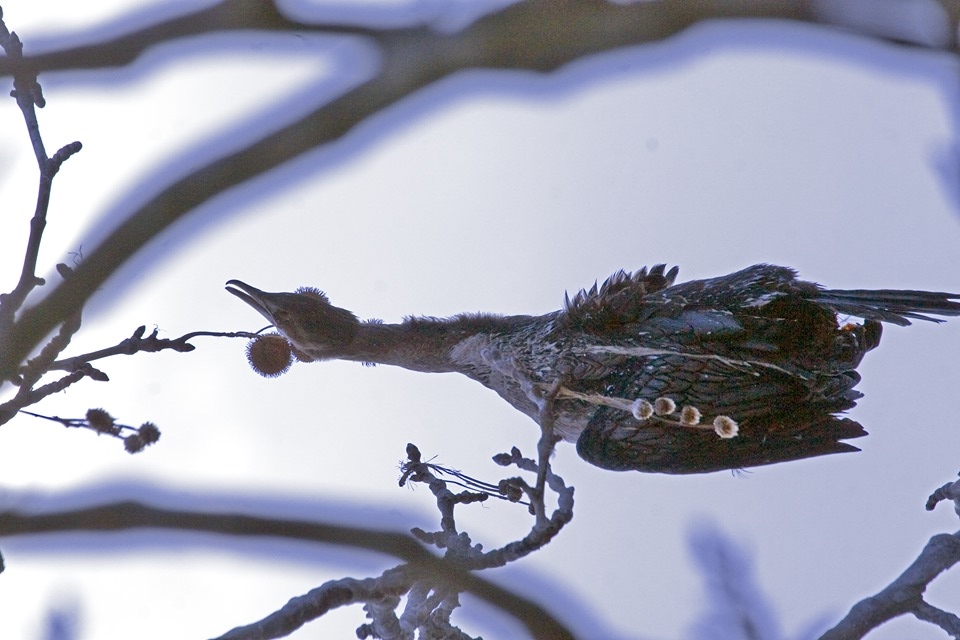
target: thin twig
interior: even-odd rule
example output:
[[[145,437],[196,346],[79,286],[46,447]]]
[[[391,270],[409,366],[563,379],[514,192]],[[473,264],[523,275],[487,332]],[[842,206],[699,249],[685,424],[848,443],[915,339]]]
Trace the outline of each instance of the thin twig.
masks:
[[[41,88],[37,80],[38,71],[35,65],[25,60],[22,53],[22,43],[16,33],[9,31],[2,19],[2,12],[0,12],[0,45],[6,55],[5,61],[9,66],[14,79],[14,90],[11,94],[16,100],[25,118],[28,131],[38,164],[42,169],[48,159],[39,130],[39,126],[34,106],[42,108],[45,104]]]
[[[180,352],[188,352],[195,349],[195,345],[189,344],[189,340],[198,337],[254,338],[258,334],[250,332],[228,332],[196,331],[188,333],[174,339],[158,338],[158,329],[155,328],[149,336],[143,338],[146,326],[139,326],[130,337],[111,347],[55,361],[49,365],[49,370],[58,370],[73,371],[92,361],[117,355],[131,355],[141,352],[157,352],[168,349]]]
[[[547,484],[553,492],[557,494],[557,508],[549,518],[533,527],[523,539],[508,544],[501,548],[485,553],[480,560],[485,567],[503,566],[535,551],[548,544],[573,517],[574,495],[574,487],[567,487],[563,479],[549,468],[549,454],[545,463],[548,467],[545,477]],[[535,461],[523,457],[515,446],[509,456],[505,454],[495,457],[495,461],[503,465],[512,464],[523,470],[538,473],[544,464],[542,460]],[[545,504],[539,506],[545,513]]]
[[[424,464],[431,470],[442,476],[450,475],[455,479],[444,480],[449,484],[453,484],[498,499],[530,506],[528,502],[521,500],[520,495],[513,492],[505,492],[503,483],[496,485],[473,478],[458,470],[448,468],[438,464],[425,462]]]
[[[960,517],[960,480],[947,483],[937,489],[929,496],[925,506],[926,510],[930,511],[934,509],[939,502],[949,500],[953,501],[955,511]]]
[[[465,504],[484,501],[488,497],[486,493],[466,492],[455,494],[447,488],[447,483],[434,475],[428,465],[422,462],[420,450],[412,443],[407,445],[408,462],[404,467],[404,474],[399,485],[403,486],[406,480],[427,484],[436,499],[437,507],[441,515],[441,532],[428,533],[416,527],[412,532],[421,541],[449,550],[447,556],[462,561],[469,558],[476,553],[480,550],[471,547],[469,537],[465,534],[461,535],[457,530],[454,513],[454,509],[457,504]]]
[[[48,212],[53,179],[66,159],[78,152],[82,147],[81,143],[73,142],[61,148],[52,158],[48,158],[40,132],[36,109],[45,105],[35,66],[25,60],[22,54],[22,44],[16,33],[10,32],[4,22],[0,10],[0,46],[6,55],[5,60],[12,68],[14,88],[10,95],[15,98],[24,118],[40,172],[39,186],[35,211],[30,223],[30,231],[20,277],[12,292],[0,296],[0,343],[10,340],[9,333],[14,326],[14,319],[29,293],[35,288],[44,284],[44,280],[36,275],[37,261]],[[66,336],[66,343],[79,326],[81,306],[62,316],[61,337]],[[38,367],[26,375],[28,389],[35,383],[43,373]],[[63,331],[68,325],[74,325],[71,330]],[[1,383],[9,376],[0,376]],[[48,357],[52,352],[45,348]],[[48,346],[57,342],[57,337]]]
[[[567,487],[563,479],[549,470],[550,451],[546,458],[547,470],[544,475],[547,485],[558,495],[558,507],[550,517],[543,520],[536,519],[534,525],[525,537],[496,549],[484,552],[478,547],[471,546],[469,536],[457,531],[453,511],[455,505],[481,501],[487,495],[466,492],[456,495],[446,489],[445,483],[431,473],[432,465],[420,462],[420,452],[414,445],[408,444],[409,463],[405,467],[405,478],[428,484],[437,499],[437,505],[442,515],[442,531],[431,534],[418,529],[412,531],[417,538],[429,544],[456,551],[456,557],[463,567],[472,570],[480,570],[504,566],[537,550],[548,544],[573,517],[573,487]],[[522,470],[539,474],[542,462],[523,457],[515,446],[509,454],[500,454],[494,457],[494,461],[501,466],[516,466]],[[540,504],[535,504],[536,498],[534,490],[520,478],[512,478],[500,483],[512,487],[521,485],[530,497],[533,514],[546,511],[543,495],[539,498]]]
[[[119,423],[106,411],[102,408],[88,409],[84,418],[65,418],[58,416],[49,416],[20,409],[20,413],[46,420],[56,422],[68,428],[88,429],[100,435],[112,436],[123,441],[125,449],[131,454],[138,453],[148,446],[153,444],[159,440],[161,433],[153,422],[145,422],[136,427]]]
[[[30,232],[21,277],[12,295],[18,307],[33,287],[43,285],[44,281],[35,274],[41,241],[46,222],[52,188],[52,182],[64,161],[82,149],[82,144],[77,140],[59,149],[51,159],[45,158],[39,161],[40,177],[35,213],[30,223]],[[35,136],[39,139],[38,124]],[[28,109],[33,113],[31,102]],[[34,124],[36,122],[35,113],[33,115]]]
[[[14,417],[24,407],[33,405],[51,394],[58,393],[87,376],[87,371],[81,369],[70,373],[54,381],[37,388],[29,388],[22,386],[14,397],[0,405],[0,425],[4,424]]]

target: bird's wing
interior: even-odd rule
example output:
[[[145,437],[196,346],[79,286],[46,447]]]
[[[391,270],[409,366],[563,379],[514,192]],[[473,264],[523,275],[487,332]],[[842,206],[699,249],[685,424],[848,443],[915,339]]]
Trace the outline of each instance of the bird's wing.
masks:
[[[712,354],[678,353],[657,354],[641,346],[630,356],[628,348],[619,347],[621,362],[591,392],[618,399],[622,407],[600,406],[592,416],[577,442],[579,455],[593,464],[608,469],[671,473],[693,473],[748,467],[857,449],[839,440],[866,435],[859,423],[832,414],[853,407],[861,394],[853,389],[860,377],[855,371],[804,373],[789,371],[760,360],[738,360]],[[670,398],[676,410],[641,418],[625,408],[634,399]],[[740,429],[735,438],[721,438],[712,426],[722,418],[734,421]],[[684,414],[685,406],[697,417],[692,423]]]
[[[713,432],[675,426],[665,426],[634,420],[629,414],[610,407],[600,407],[578,439],[577,450],[583,459],[601,468],[618,471],[633,470],[674,474],[701,473],[729,469],[739,469],[835,453],[858,451],[856,447],[839,441],[867,435],[860,424],[852,420],[822,413],[811,415],[797,414],[778,424],[776,429],[758,428],[755,433],[748,425],[742,423],[738,437],[723,439]]]

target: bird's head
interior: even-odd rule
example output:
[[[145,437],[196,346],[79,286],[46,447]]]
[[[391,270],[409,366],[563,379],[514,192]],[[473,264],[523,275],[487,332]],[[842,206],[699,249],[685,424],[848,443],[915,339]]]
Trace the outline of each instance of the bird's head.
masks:
[[[301,359],[310,360],[334,359],[343,355],[347,346],[353,341],[359,326],[359,320],[350,311],[331,305],[326,295],[317,289],[301,288],[294,292],[265,292],[238,280],[231,280],[226,283],[226,290],[238,297],[259,312],[282,334],[289,340]]]

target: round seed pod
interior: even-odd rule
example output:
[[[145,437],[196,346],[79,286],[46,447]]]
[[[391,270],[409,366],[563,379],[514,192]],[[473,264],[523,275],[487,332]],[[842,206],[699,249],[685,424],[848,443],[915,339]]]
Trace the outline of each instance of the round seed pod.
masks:
[[[680,423],[687,426],[694,426],[699,424],[702,417],[702,415],[697,407],[689,405],[685,405],[681,410],[680,415]]]
[[[645,420],[651,417],[654,413],[654,406],[648,401],[644,399],[636,399],[631,406],[631,411],[635,419],[640,420]]]
[[[654,412],[659,416],[673,414],[676,410],[676,403],[671,399],[667,397],[658,397],[654,403]]]
[[[115,428],[114,418],[108,412],[101,408],[90,408],[86,413],[86,419],[89,425],[99,432],[112,432]]]
[[[159,440],[160,436],[160,431],[154,423],[150,422],[145,422],[139,426],[138,433],[145,444],[151,444]]]
[[[279,376],[288,371],[292,363],[293,357],[291,346],[285,337],[277,333],[260,334],[248,342],[246,350],[247,359],[252,369],[262,376],[270,378]]]
[[[718,415],[713,422],[714,429],[719,436],[724,439],[732,438],[738,436],[739,427],[738,423],[727,415]]]

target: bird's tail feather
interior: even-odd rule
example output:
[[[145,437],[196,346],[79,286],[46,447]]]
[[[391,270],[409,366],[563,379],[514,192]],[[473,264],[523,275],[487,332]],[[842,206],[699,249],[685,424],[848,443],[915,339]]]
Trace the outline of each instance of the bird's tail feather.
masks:
[[[816,301],[832,308],[838,313],[905,326],[911,324],[910,319],[915,319],[936,322],[944,322],[940,319],[932,316],[960,316],[960,294],[909,290],[861,290],[821,290],[816,297]]]

